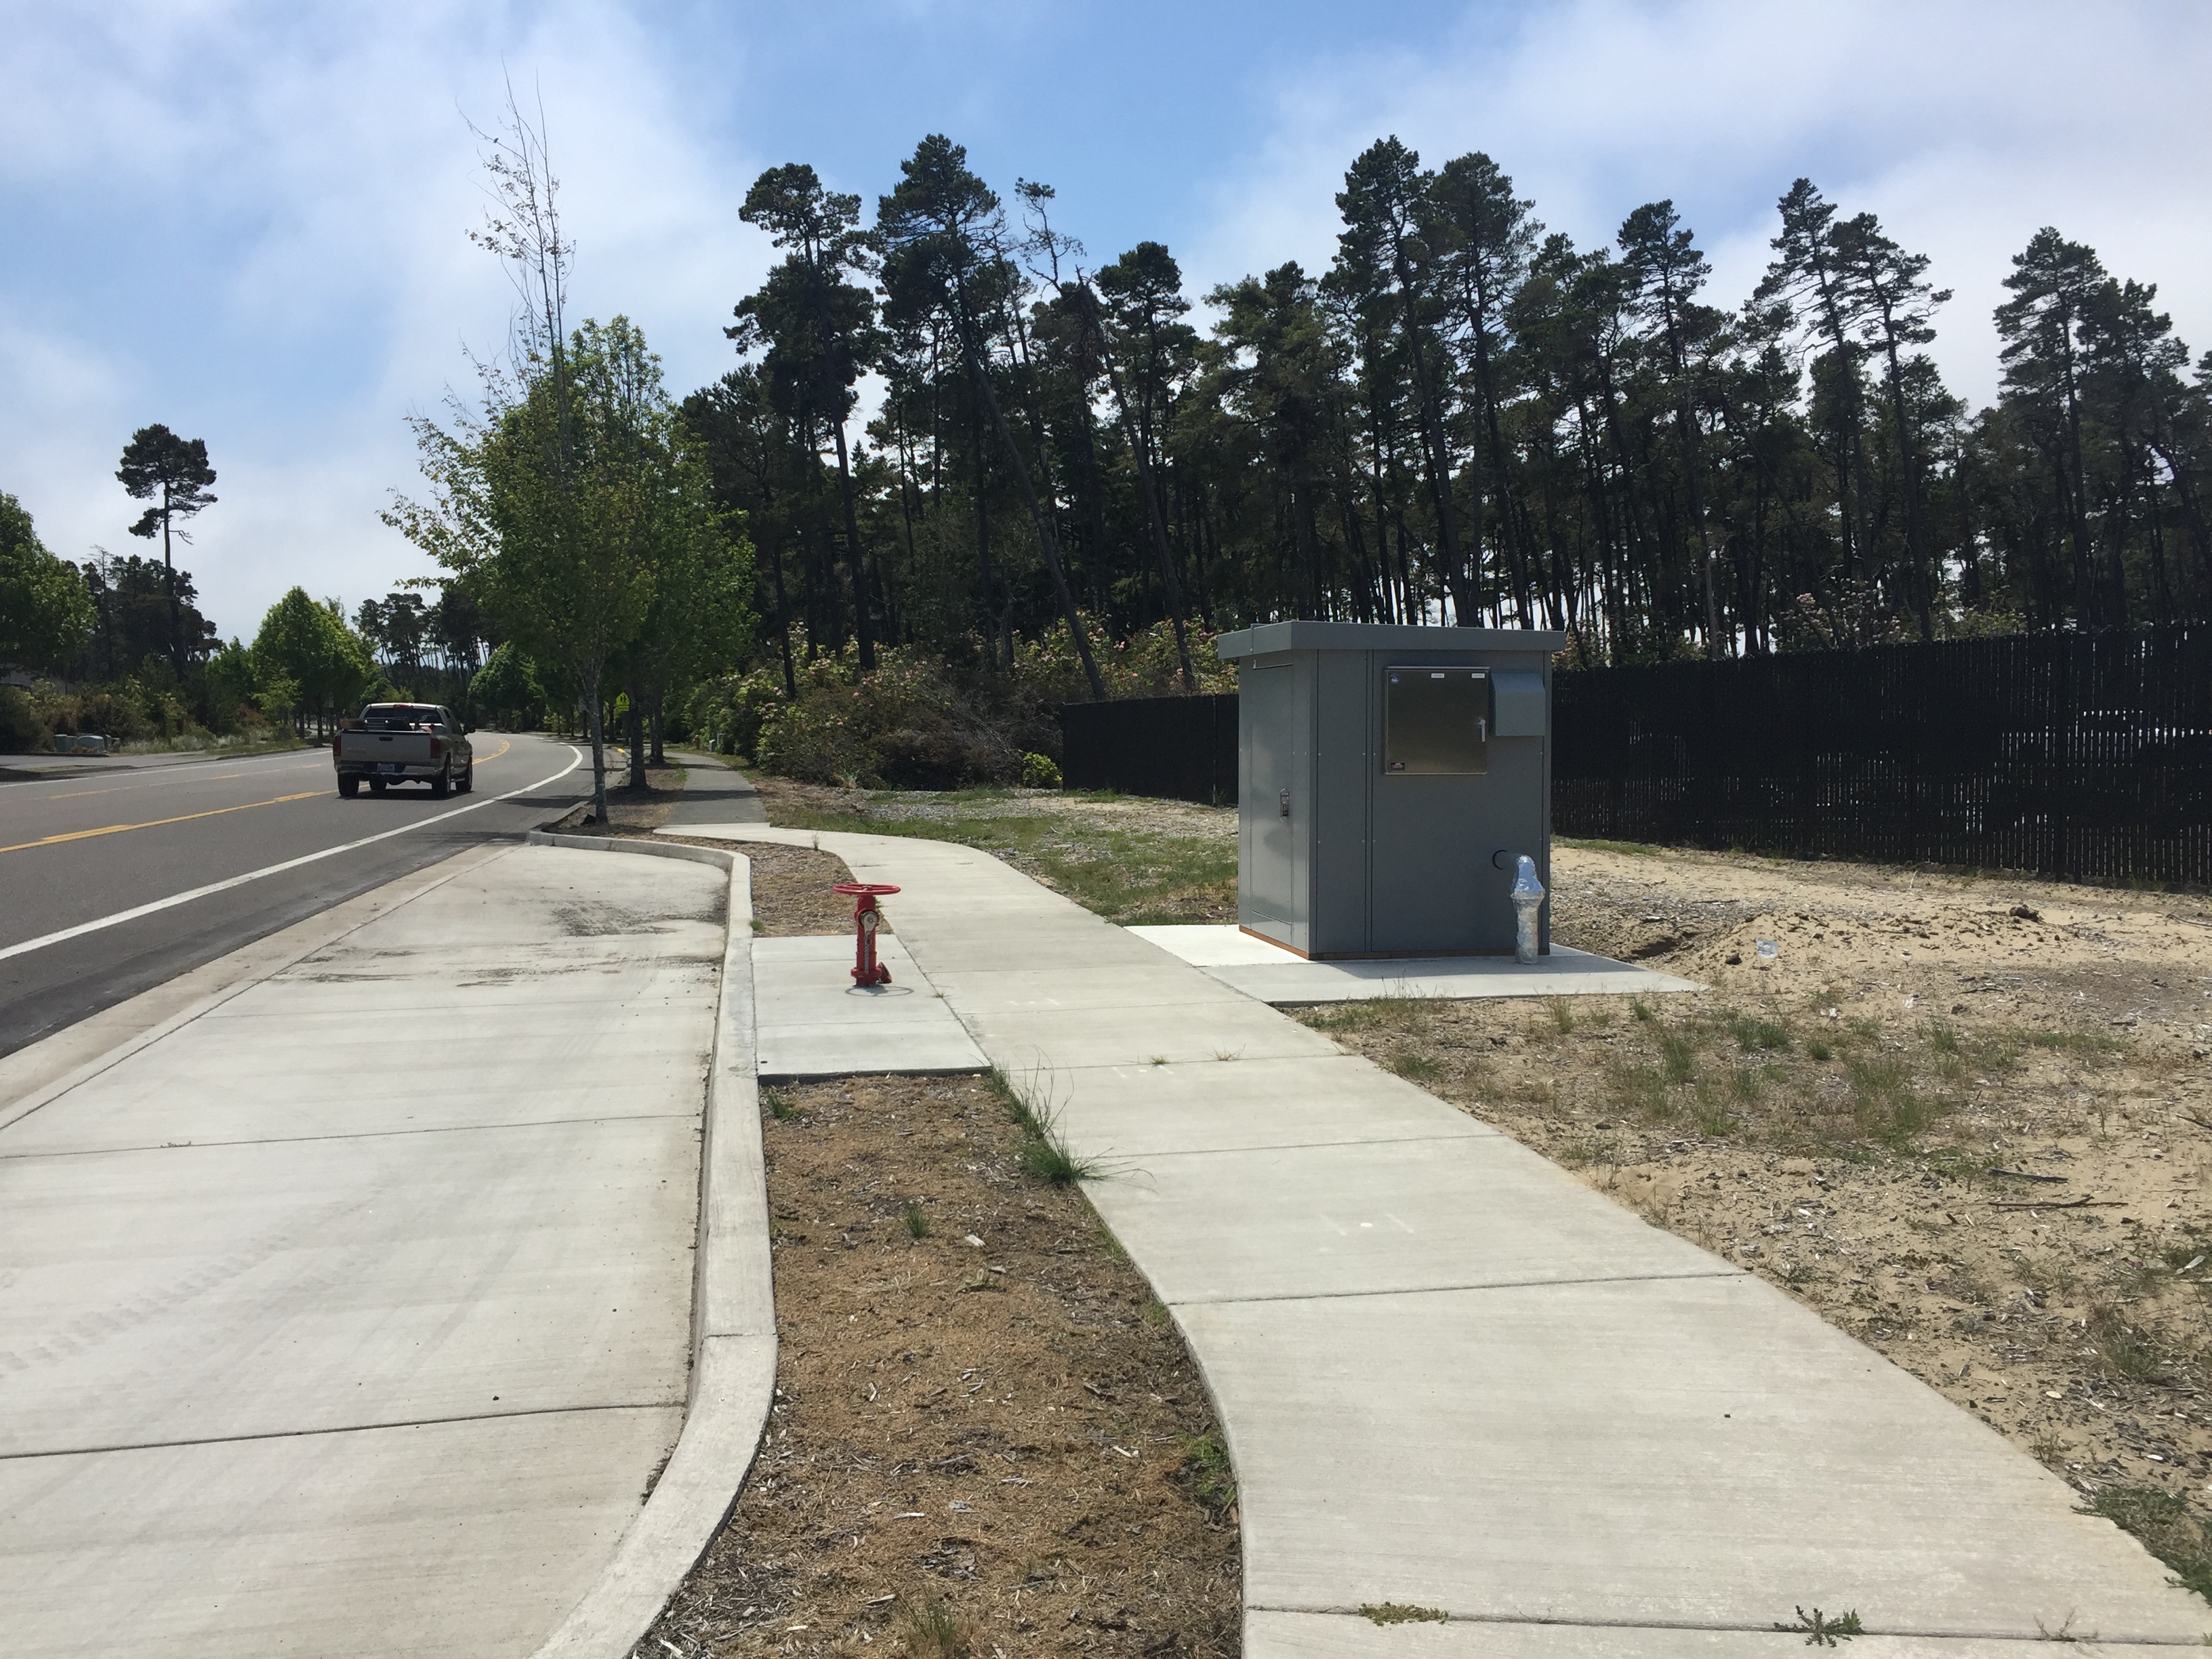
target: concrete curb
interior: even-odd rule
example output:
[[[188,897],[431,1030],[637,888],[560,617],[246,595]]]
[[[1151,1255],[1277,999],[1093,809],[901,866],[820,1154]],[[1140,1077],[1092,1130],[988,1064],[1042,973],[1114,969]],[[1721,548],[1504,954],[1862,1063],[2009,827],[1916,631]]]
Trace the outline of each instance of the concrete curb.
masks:
[[[538,1651],[538,1659],[623,1659],[635,1648],[729,1514],[758,1448],[773,1401],[776,1345],[763,1153],[759,1127],[754,1022],[749,861],[740,854],[615,837],[572,836],[532,830],[528,842],[581,851],[622,852],[724,866],[729,870],[728,927],[714,1045],[710,1062],[701,1157],[701,1198],[693,1305],[693,1360],[685,1420],[668,1463],[604,1571]]]

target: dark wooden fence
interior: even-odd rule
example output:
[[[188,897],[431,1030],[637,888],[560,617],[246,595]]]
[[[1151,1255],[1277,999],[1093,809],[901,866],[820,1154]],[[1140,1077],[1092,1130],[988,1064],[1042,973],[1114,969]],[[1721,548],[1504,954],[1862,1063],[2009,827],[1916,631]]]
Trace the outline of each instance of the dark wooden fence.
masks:
[[[1231,805],[1237,800],[1238,769],[1238,699],[1231,694],[1145,698],[1063,705],[1059,712],[1063,735],[1062,773],[1066,787],[1106,790]]]
[[[1553,828],[1565,836],[2026,872],[2068,879],[2212,884],[2212,628],[2197,623],[2125,633],[2026,636],[1559,673],[1554,678]],[[1068,785],[1231,804],[1237,797],[1235,697],[1150,698],[1062,708]]]
[[[2022,636],[1557,674],[1554,683],[1554,830],[1564,835],[1867,860],[2021,870],[2071,880],[2212,882],[2212,628],[2193,624],[2128,633]]]

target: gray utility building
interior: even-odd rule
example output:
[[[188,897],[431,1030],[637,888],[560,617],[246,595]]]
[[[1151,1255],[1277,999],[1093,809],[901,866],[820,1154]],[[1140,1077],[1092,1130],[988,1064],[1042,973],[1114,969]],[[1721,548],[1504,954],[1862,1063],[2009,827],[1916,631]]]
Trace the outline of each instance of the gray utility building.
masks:
[[[1239,665],[1240,772],[1239,921],[1243,928],[1312,958],[1511,953],[1516,917],[1510,896],[1518,857],[1528,856],[1548,889],[1551,660],[1566,637],[1556,631],[1423,627],[1298,621],[1264,624],[1219,637],[1218,654]],[[1548,950],[1548,903],[1541,918],[1541,948]]]

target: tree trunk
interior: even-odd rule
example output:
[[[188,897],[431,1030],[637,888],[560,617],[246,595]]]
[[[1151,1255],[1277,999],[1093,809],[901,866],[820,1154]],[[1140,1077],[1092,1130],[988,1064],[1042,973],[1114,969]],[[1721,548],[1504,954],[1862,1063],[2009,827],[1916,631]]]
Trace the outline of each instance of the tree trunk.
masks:
[[[979,352],[969,337],[969,327],[960,328],[962,348],[1008,455],[1034,522],[1042,551],[1093,698],[1101,702],[1109,699],[1069,586],[1059,550],[1056,535],[1041,505],[1025,462],[1006,422]]]
[[[590,684],[582,693],[582,702],[592,755],[592,821],[604,826],[607,814],[604,733],[601,703],[595,665]]]
[[[1154,488],[1147,451],[1149,447],[1138,432],[1109,345],[1097,315],[1097,302],[1086,287],[1084,291],[1092,327],[1127,441],[1130,444],[1137,473],[1139,489],[1144,498],[1176,646],[1180,668],[1186,691],[1195,692],[1198,685],[1188,647],[1183,599],[1173,562],[1158,495]]]

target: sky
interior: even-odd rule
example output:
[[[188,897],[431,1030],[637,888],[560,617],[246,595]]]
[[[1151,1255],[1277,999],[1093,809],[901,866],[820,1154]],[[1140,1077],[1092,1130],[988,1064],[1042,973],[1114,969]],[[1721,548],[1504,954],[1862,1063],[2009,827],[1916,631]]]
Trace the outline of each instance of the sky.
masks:
[[[946,132],[1002,194],[1024,178],[1054,185],[1058,222],[1103,260],[1148,237],[1176,252],[1192,294],[1290,259],[1326,267],[1344,167],[1370,142],[1395,132],[1433,166],[1473,149],[1491,153],[1550,228],[1603,243],[1637,204],[1671,198],[1714,262],[1708,300],[1733,307],[1759,279],[1781,192],[1807,175],[1849,214],[1869,210],[1954,292],[1932,349],[1954,390],[1979,404],[1998,389],[1992,311],[2012,256],[2045,223],[2098,249],[2113,274],[2151,282],[2194,351],[2212,348],[2212,8],[2197,0],[1401,0],[1389,5],[1266,0],[848,0],[834,3],[301,3],[300,0],[0,0],[0,489],[18,496],[57,555],[148,551],[126,532],[139,511],[112,477],[130,434],[155,421],[206,441],[219,482],[183,556],[219,629],[250,640],[265,609],[295,583],[352,605],[433,568],[377,514],[417,479],[408,421],[470,385],[467,354],[499,349],[512,304],[503,271],[466,237],[485,209],[476,128],[496,126],[510,88],[544,118],[577,257],[574,315],[629,315],[659,353],[678,397],[734,362],[720,329],[773,256],[736,209],[763,167],[802,160],[872,205],[925,133]]]

